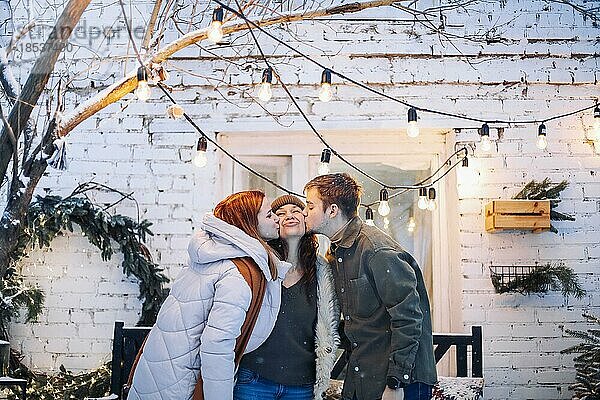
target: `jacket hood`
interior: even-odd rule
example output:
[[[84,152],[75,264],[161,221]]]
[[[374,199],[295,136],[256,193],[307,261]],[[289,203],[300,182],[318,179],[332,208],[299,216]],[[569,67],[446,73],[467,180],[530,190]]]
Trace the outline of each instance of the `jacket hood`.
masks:
[[[251,257],[257,264],[268,280],[271,280],[271,274],[269,269],[267,252],[260,242],[256,239],[251,237],[240,229],[216,217],[210,213],[206,213],[203,218],[200,228],[194,234],[188,246],[188,252],[190,259],[190,267],[196,269],[202,269],[203,265],[208,264],[226,259],[230,259],[240,257]]]

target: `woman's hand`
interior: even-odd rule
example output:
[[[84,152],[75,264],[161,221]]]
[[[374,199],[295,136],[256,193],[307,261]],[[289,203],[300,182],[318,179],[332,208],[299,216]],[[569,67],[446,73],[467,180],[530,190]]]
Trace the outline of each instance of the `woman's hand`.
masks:
[[[404,389],[398,389],[394,390],[389,388],[390,387],[386,387],[381,400],[403,400],[404,398]]]

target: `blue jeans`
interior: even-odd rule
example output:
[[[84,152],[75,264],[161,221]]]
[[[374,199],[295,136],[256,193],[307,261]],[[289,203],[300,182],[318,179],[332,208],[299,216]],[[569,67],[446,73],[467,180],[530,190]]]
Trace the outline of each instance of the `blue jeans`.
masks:
[[[261,377],[256,373],[247,369],[239,368],[238,372],[237,381],[234,390],[233,396],[234,400],[313,400],[314,384],[300,385],[283,385],[266,379]]]
[[[432,392],[433,386],[418,382],[416,382],[406,386],[404,389],[404,400],[430,400],[432,396]]]

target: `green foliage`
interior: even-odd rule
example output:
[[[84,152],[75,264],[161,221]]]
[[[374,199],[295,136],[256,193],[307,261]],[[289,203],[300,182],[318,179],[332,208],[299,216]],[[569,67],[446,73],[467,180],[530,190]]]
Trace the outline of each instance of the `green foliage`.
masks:
[[[19,315],[21,309],[25,308],[27,312],[26,317],[26,322],[35,321],[41,312],[44,299],[44,295],[41,289],[24,283],[23,277],[16,272],[14,268],[9,268],[4,278],[0,280],[0,333],[3,338],[8,338],[8,327],[11,320]]]
[[[577,277],[573,270],[562,262],[555,264],[549,263],[543,266],[539,266],[534,269],[528,274],[519,275],[508,282],[504,281],[501,274],[493,273],[491,277],[493,285],[497,293],[501,293],[516,292],[524,294],[542,294],[551,291],[556,291],[560,290],[565,297],[572,295],[577,298],[581,298],[585,295],[585,291],[581,287]]]
[[[98,248],[103,260],[110,260],[114,252],[113,243],[116,243],[123,256],[122,267],[126,276],[134,276],[139,280],[140,294],[139,298],[143,300],[142,312],[138,325],[148,326],[153,324],[165,296],[161,286],[169,280],[153,261],[150,252],[144,244],[148,236],[153,235],[150,229],[151,224],[148,220],[137,221],[124,215],[112,215],[85,197],[76,197],[72,195],[66,198],[55,196],[38,197],[30,205],[25,226],[17,239],[16,249],[10,254],[10,263],[8,271],[0,281],[0,334],[7,340],[9,323],[24,307],[27,311],[26,321],[34,321],[42,311],[44,296],[43,292],[38,288],[27,285],[15,267],[18,261],[25,256],[30,248],[39,248],[50,247],[52,240],[62,231],[67,230],[73,232],[74,225],[78,225],[89,242]],[[11,372],[12,376],[25,378],[29,380],[27,399],[81,399],[85,397],[101,397],[107,394],[110,382],[110,368],[108,364],[88,373],[74,375],[62,366],[59,375],[49,375],[32,372],[13,356]],[[91,189],[83,184],[75,190],[74,194],[80,194]]]
[[[151,223],[146,220],[138,222],[126,216],[110,214],[84,197],[68,197],[64,199],[58,196],[38,197],[29,207],[26,226],[18,239],[19,245],[10,258],[16,262],[24,256],[30,246],[39,248],[50,247],[52,240],[63,230],[73,231],[74,224],[78,225],[90,243],[98,248],[103,260],[110,260],[114,252],[112,241],[117,243],[123,256],[122,268],[126,276],[134,276],[140,280],[140,299],[144,300],[139,325],[152,325],[164,298],[162,291],[162,284],[168,282],[168,278],[163,274],[161,269],[152,261],[151,254],[143,243],[148,237],[153,235],[150,229]]]
[[[564,354],[579,354],[574,358],[576,373],[576,383],[569,387],[576,392],[572,398],[574,400],[600,400],[600,318],[587,314],[582,314],[589,324],[595,324],[597,328],[589,328],[587,332],[581,331],[566,330],[566,333],[570,336],[580,339],[582,342],[560,352]]]
[[[568,187],[568,182],[565,180],[557,184],[552,184],[549,178],[545,178],[543,181],[539,182],[532,180],[517,194],[512,199],[544,200],[550,199],[550,216],[551,220],[559,221],[566,220],[575,221],[574,217],[570,215],[556,211],[555,209],[561,201],[559,198],[561,192]],[[555,233],[559,232],[555,227],[551,226],[551,231]]]

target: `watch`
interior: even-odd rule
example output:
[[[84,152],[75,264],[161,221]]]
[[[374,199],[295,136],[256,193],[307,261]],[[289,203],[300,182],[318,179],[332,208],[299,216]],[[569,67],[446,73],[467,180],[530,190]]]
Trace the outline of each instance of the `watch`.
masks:
[[[400,388],[404,388],[405,384],[402,382],[397,377],[393,376],[388,376],[386,381],[387,387],[393,390],[396,390]]]

